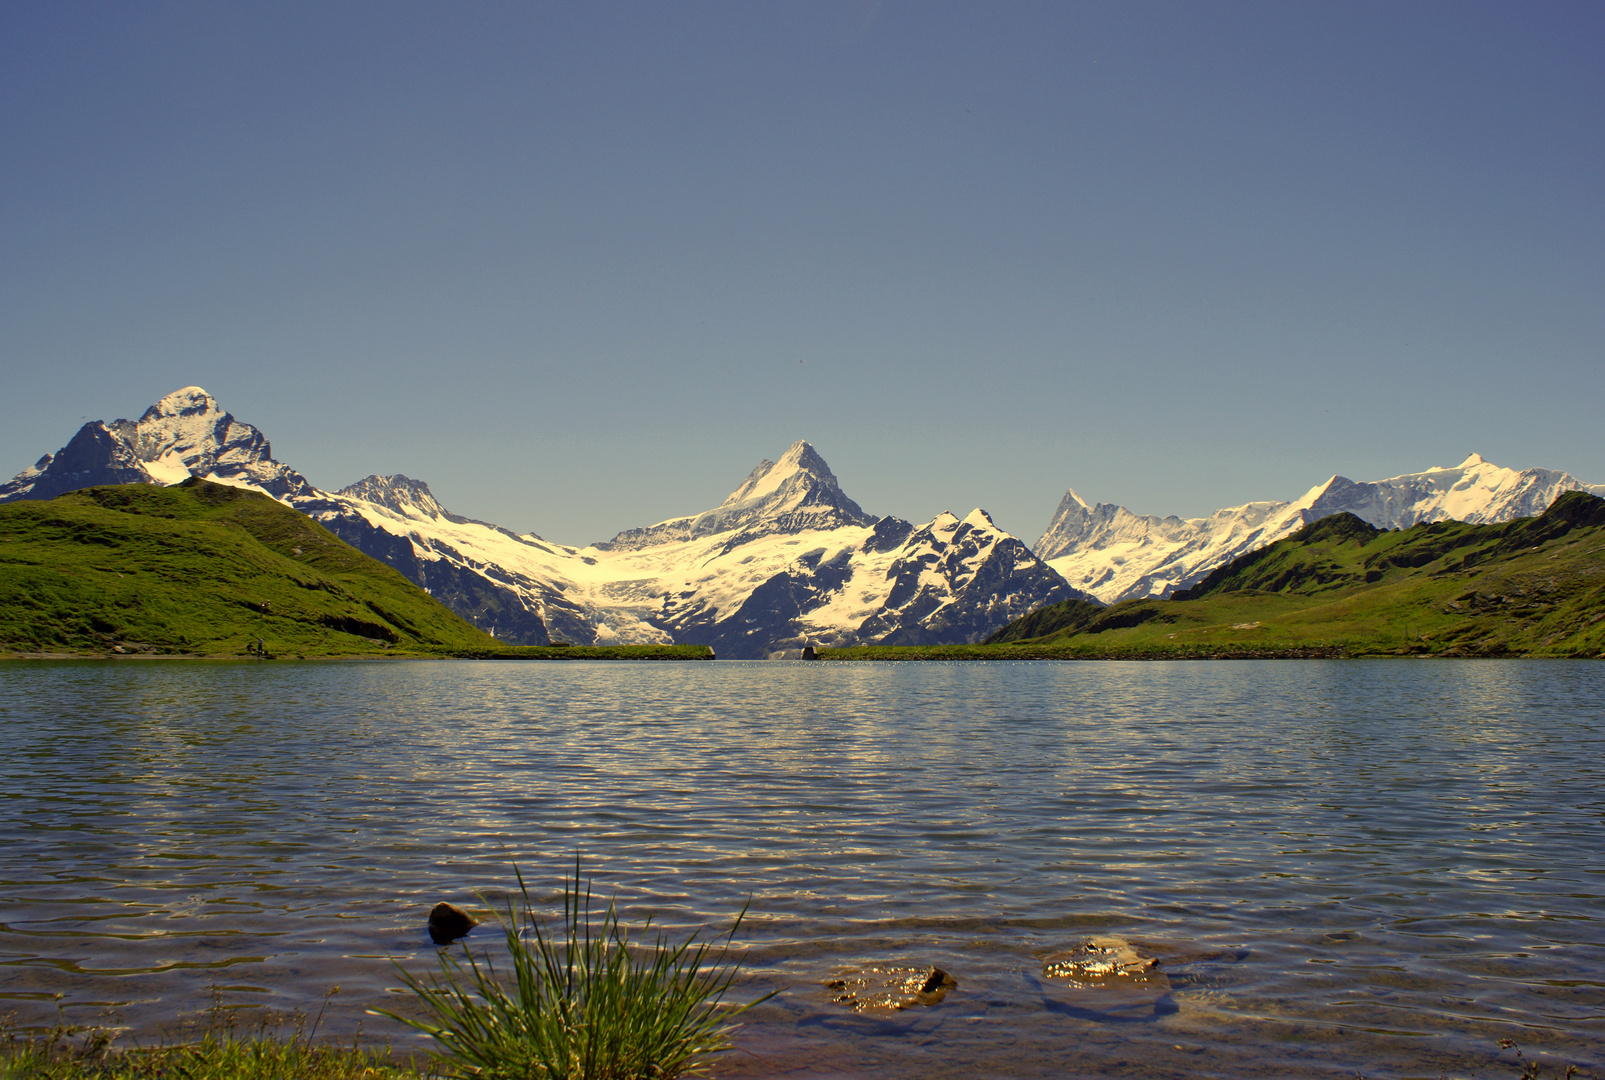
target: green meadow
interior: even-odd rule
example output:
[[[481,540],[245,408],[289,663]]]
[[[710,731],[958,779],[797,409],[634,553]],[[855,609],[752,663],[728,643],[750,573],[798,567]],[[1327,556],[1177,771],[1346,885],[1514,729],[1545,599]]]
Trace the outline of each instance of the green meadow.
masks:
[[[172,488],[132,485],[86,489],[46,501],[21,501],[0,506],[0,647],[9,652],[243,655],[261,645],[272,656],[378,655],[496,647],[494,640],[443,607],[397,572],[345,544],[309,518],[261,494],[192,479]]]

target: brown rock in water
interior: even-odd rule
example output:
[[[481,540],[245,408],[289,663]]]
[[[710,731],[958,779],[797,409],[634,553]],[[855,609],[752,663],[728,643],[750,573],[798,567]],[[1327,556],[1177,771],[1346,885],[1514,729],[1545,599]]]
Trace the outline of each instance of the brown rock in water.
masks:
[[[833,1000],[857,1012],[910,1009],[915,1006],[932,1006],[940,1003],[948,991],[958,987],[954,977],[934,966],[927,969],[892,967],[869,967],[856,969],[826,984],[828,989],[834,992]]]
[[[1160,1015],[1160,1002],[1172,991],[1169,979],[1159,968],[1159,961],[1145,949],[1126,939],[1114,936],[1100,936],[1086,939],[1073,949],[1045,957],[1042,970],[1045,985],[1054,988],[1053,996],[1081,1009],[1113,1019],[1147,1019]]]
[[[428,921],[428,930],[432,940],[437,944],[446,944],[466,934],[480,922],[464,910],[450,903],[440,902],[431,910]]]
[[[1155,958],[1142,952],[1126,939],[1113,936],[1090,937],[1072,950],[1050,956],[1044,961],[1043,974],[1051,978],[1066,978],[1083,985],[1099,985],[1118,979],[1141,980],[1159,964]]]

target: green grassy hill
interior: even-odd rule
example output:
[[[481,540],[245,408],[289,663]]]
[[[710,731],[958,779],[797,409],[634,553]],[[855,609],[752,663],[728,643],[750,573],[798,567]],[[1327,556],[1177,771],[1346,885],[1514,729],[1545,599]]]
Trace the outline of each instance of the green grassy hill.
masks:
[[[504,652],[493,639],[455,615],[394,570],[348,546],[306,516],[260,494],[193,479],[171,488],[137,485],[91,488],[48,500],[0,504],[0,651],[59,653],[184,653],[196,655],[243,655],[259,638],[272,656],[318,656],[411,653]]]
[[[1592,657],[1605,653],[1605,500],[1577,491],[1561,497],[1542,516],[1493,526],[1446,521],[1383,533],[1348,513],[1323,519],[1270,546],[1236,560],[1170,600],[1133,600],[1106,608],[1075,601],[1049,606],[1012,623],[983,644],[932,651],[930,658],[1225,657],[1403,655]],[[822,651],[821,658],[891,659],[891,649]]]

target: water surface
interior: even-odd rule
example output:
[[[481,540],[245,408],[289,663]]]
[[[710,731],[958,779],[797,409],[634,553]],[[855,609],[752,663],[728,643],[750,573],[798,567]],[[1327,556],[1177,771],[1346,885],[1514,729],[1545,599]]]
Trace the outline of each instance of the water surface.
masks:
[[[1274,662],[1270,663],[666,664],[644,663],[0,663],[0,1007],[24,1024],[110,1022],[144,1038],[210,1007],[316,1013],[333,985],[323,1031],[413,1044],[405,1030],[364,1010],[406,1004],[391,960],[422,970],[435,962],[423,918],[434,901],[504,896],[516,860],[548,900],[578,850],[599,891],[617,895],[630,917],[679,928],[720,927],[751,897],[739,942],[750,951],[737,997],[784,990],[754,1013],[725,1072],[757,1076],[1516,1076],[1514,1050],[1598,1072],[1605,1026],[1605,664],[1553,662]],[[1131,992],[1081,989],[1043,975],[1043,962],[1094,935],[1119,935],[1159,959],[1163,980]],[[960,984],[938,1006],[853,1014],[825,984],[865,968],[936,964]]]

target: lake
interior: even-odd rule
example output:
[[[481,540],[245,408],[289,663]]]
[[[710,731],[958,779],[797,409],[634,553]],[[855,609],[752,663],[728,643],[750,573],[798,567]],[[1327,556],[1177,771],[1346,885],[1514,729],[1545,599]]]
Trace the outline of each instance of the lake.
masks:
[[[437,961],[424,921],[434,902],[506,897],[515,862],[549,903],[579,852],[585,874],[634,921],[718,931],[751,898],[737,999],[783,990],[751,1014],[721,1072],[733,1076],[1507,1077],[1532,1059],[1600,1074],[1605,1047],[1605,663],[1404,660],[1162,663],[0,662],[0,1008],[19,1024],[108,1023],[146,1040],[211,1010],[324,1014],[322,1032],[414,1048],[409,1030],[365,1010],[406,1005],[393,961],[423,972]],[[958,985],[936,1005],[855,1012],[829,984],[936,964]],[[1081,980],[1054,966],[1092,937],[1117,939],[1159,965],[1140,976]],[[464,940],[494,949],[493,925]]]

